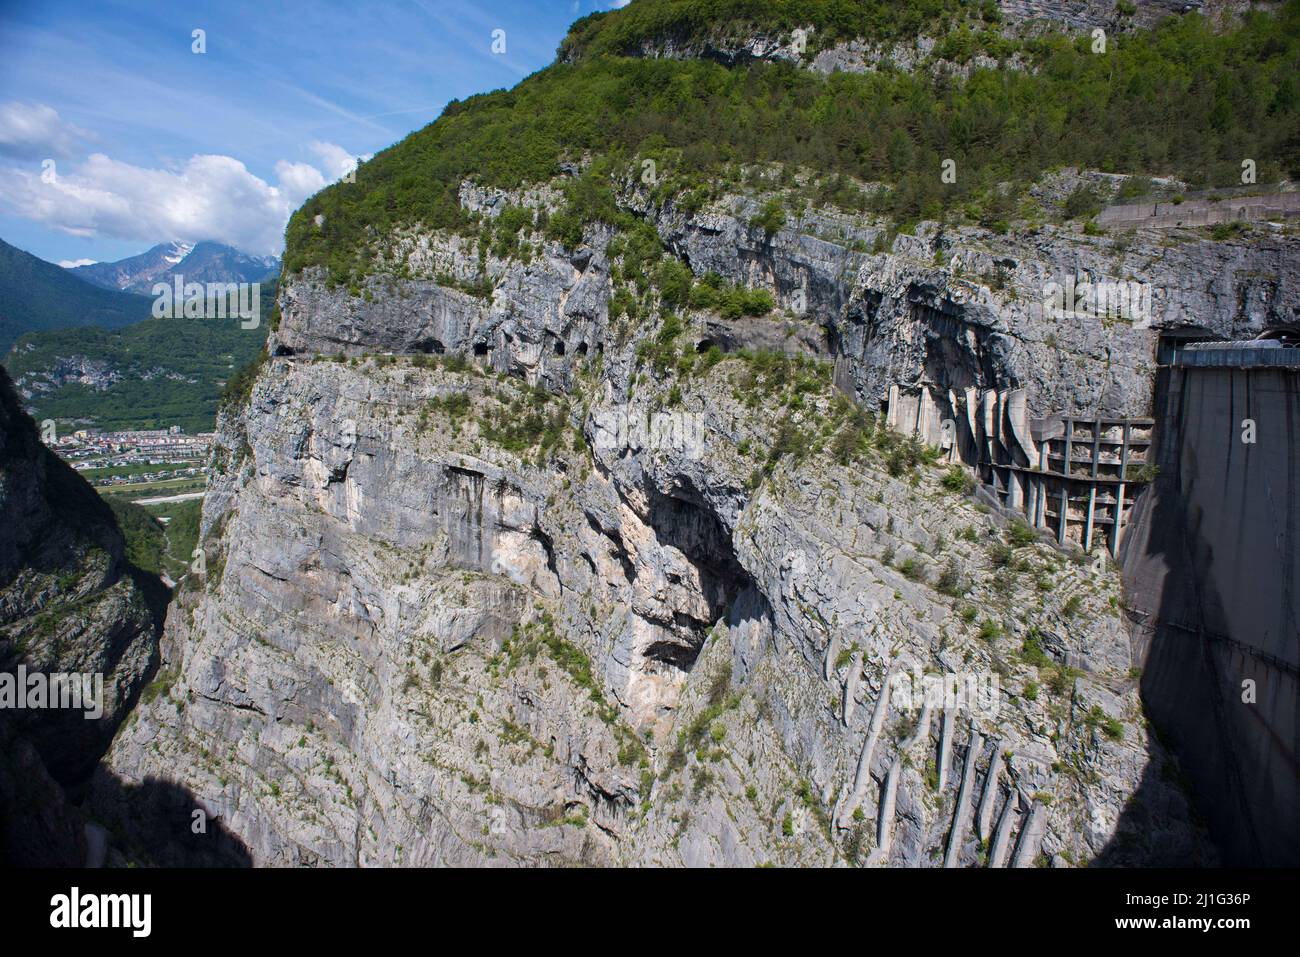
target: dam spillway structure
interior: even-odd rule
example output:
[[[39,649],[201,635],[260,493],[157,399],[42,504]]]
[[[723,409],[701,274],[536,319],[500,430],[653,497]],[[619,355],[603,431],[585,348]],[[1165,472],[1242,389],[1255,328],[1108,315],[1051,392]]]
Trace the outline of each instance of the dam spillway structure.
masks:
[[[1061,545],[1072,544],[1090,552],[1100,544],[1117,555],[1133,501],[1133,492],[1147,480],[1147,464],[1153,421],[1139,418],[1081,418],[1065,415],[1031,423],[1038,462],[1027,465],[990,459],[984,464],[993,487],[1010,508],[1022,501],[1030,526],[1049,529]]]
[[[946,451],[948,461],[968,463],[1004,507],[1022,513],[1030,526],[1048,531],[1061,546],[1073,546],[1090,552],[1103,547],[1116,556],[1138,492],[1154,474],[1150,462],[1154,422],[1151,418],[1054,415],[1036,418],[1028,415],[1025,389],[971,389],[935,399],[927,388],[906,394],[896,386],[890,389],[887,419],[889,426]]]
[[[1300,330],[1276,329],[1257,340],[1217,342],[1172,335],[1161,338],[1150,418],[1065,415],[1029,417],[1023,389],[1011,388],[938,392],[891,387],[886,412],[889,426],[945,451],[947,460],[969,466],[999,502],[1066,547],[1108,550],[1121,564],[1143,700],[1157,730],[1178,756],[1178,763],[1149,773],[1182,777],[1227,864],[1294,866],[1300,862],[1300,772],[1296,744],[1300,737],[1300,421]]]
[[[1279,332],[1278,337],[1244,342],[1200,342],[1171,349],[1163,358],[1155,396],[1154,480],[1133,509],[1131,528],[1121,550],[1128,610],[1134,621],[1134,661],[1143,665],[1140,687],[1150,718],[1173,747],[1199,807],[1228,864],[1279,866],[1300,864],[1300,767],[1295,746],[1300,734],[1297,688],[1300,682],[1300,353],[1300,335]]]

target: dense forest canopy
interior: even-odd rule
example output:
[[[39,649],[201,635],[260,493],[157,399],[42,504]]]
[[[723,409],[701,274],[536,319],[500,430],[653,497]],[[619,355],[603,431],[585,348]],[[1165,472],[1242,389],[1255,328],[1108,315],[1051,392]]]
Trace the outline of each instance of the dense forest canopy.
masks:
[[[604,53],[550,66],[514,87],[451,103],[437,121],[362,165],[354,183],[339,183],[314,196],[293,216],[287,229],[286,272],[326,264],[332,282],[344,282],[370,271],[374,241],[399,223],[468,231],[478,228],[456,199],[461,180],[507,188],[554,178],[564,161],[603,156],[603,183],[584,177],[585,196],[573,197],[569,222],[551,223],[552,236],[573,235],[572,219],[609,218],[609,180],[639,156],[657,156],[665,166],[664,188],[688,197],[735,163],[774,161],[807,168],[826,178],[847,176],[890,187],[874,198],[872,210],[901,220],[976,215],[1006,196],[996,185],[1010,182],[1013,194],[1055,166],[1072,165],[1109,171],[1178,176],[1197,188],[1238,183],[1243,159],[1255,160],[1260,183],[1300,174],[1300,0],[1290,0],[1275,14],[1252,13],[1229,31],[1217,32],[1200,15],[1172,18],[1155,29],[1110,37],[1105,54],[1093,52],[1090,36],[1050,34],[1015,42],[1028,69],[972,69],[968,78],[941,68],[823,76],[780,62],[731,66],[696,60],[642,59]],[[684,16],[697,8],[796,8],[796,4],[638,0],[619,14]],[[609,19],[585,18],[573,30],[601,52],[611,47],[592,38]],[[807,2],[809,7],[852,8],[869,17],[879,5]],[[956,183],[941,181],[943,160],[956,161]],[[932,0],[916,10],[939,10],[945,4]]]
[[[575,23],[558,50],[561,60],[596,55],[636,55],[644,43],[691,43],[716,36],[733,37],[757,33],[771,36],[801,28],[813,28],[807,39],[809,53],[840,39],[867,38],[876,43],[912,38],[926,31],[944,32],[960,24],[976,30],[993,28],[1001,19],[997,0],[782,0],[640,0],[620,9],[590,14]]]

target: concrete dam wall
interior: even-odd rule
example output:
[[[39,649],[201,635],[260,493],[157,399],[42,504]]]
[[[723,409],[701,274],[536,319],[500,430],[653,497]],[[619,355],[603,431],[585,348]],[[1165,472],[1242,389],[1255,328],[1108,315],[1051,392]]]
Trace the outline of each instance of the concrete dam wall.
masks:
[[[1145,661],[1140,685],[1149,716],[1176,752],[1195,799],[1228,864],[1293,865],[1300,863],[1300,766],[1295,749],[1300,730],[1297,696],[1300,652],[1300,348],[1260,349],[1257,342],[1180,351],[1161,372],[1155,406],[1158,476],[1134,508],[1133,523],[1121,553],[1128,599],[1135,618],[1135,661]]]

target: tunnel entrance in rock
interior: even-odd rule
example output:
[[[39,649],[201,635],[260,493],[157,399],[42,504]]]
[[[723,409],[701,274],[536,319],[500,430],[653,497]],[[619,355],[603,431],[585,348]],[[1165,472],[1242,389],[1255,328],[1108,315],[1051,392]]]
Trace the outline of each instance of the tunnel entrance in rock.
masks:
[[[417,340],[413,345],[413,351],[424,354],[434,354],[441,355],[445,353],[445,346],[441,341],[435,338],[430,337]]]
[[[718,620],[728,615],[738,596],[755,584],[738,560],[725,526],[692,487],[687,484],[667,495],[653,488],[648,491],[649,510],[647,521],[659,544],[676,549],[695,569],[701,601],[694,602],[692,611],[675,610],[658,623],[662,629],[662,636],[643,651],[646,657],[683,671],[691,670],[709,633]],[[678,580],[670,573],[669,580],[680,587],[696,587],[695,583]]]

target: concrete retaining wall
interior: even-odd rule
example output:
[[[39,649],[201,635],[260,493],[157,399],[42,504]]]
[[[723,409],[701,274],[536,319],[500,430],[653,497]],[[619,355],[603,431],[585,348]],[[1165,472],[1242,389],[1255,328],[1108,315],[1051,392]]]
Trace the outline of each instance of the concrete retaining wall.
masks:
[[[1165,202],[1109,206],[1095,218],[1098,225],[1108,227],[1194,227],[1239,221],[1248,222],[1281,219],[1300,216],[1300,191],[1257,196],[1246,196],[1215,201],[1205,200],[1190,200],[1179,203]]]

